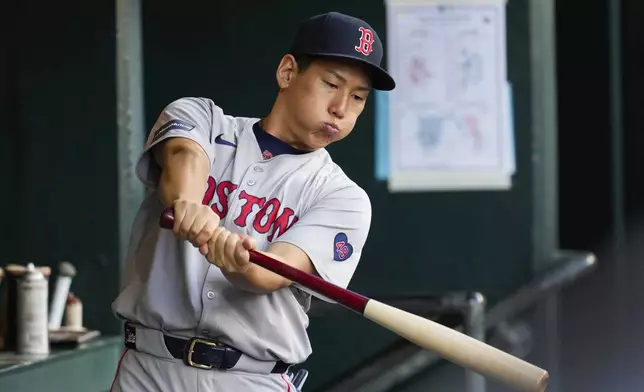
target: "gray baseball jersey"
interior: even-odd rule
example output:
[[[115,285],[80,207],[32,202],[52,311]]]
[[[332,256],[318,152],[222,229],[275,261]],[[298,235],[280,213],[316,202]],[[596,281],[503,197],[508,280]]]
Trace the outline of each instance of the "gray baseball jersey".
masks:
[[[117,316],[168,333],[183,337],[203,336],[218,339],[259,360],[281,360],[288,363],[301,363],[311,354],[311,348],[306,331],[309,321],[306,312],[310,304],[310,295],[293,286],[265,295],[249,293],[232,286],[217,267],[209,263],[190,243],[177,239],[170,230],[159,229],[159,217],[164,209],[155,190],[160,172],[149,151],[157,143],[172,137],[190,138],[204,148],[211,163],[207,190],[203,199],[221,218],[221,225],[233,232],[254,236],[260,250],[266,250],[270,244],[279,241],[294,244],[307,253],[321,277],[341,287],[347,286],[358,264],[370,228],[371,206],[367,194],[334,163],[325,148],[308,153],[274,155],[261,149],[252,127],[259,119],[226,115],[213,101],[203,98],[181,98],[167,106],[153,126],[136,169],[137,176],[152,190],[142,204],[133,225],[122,289],[112,307]]]

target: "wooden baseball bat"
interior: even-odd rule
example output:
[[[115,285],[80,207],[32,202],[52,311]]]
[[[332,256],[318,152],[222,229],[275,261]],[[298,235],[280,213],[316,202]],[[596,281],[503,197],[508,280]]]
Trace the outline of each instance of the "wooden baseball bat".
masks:
[[[546,390],[549,377],[547,371],[453,329],[433,321],[374,300],[333,284],[313,275],[292,267],[257,251],[251,250],[250,255],[251,262],[284,277],[340,304],[425,349],[435,353],[456,364],[520,390],[528,392],[542,392]],[[171,230],[174,225],[173,209],[169,208],[165,210],[160,219],[160,227]]]

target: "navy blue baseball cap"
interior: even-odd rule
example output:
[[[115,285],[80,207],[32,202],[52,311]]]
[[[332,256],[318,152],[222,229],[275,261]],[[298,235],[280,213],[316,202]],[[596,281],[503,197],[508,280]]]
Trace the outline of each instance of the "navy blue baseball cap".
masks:
[[[337,12],[331,12],[314,16],[304,21],[300,26],[290,50],[291,54],[295,55],[299,54],[322,57],[354,60],[365,65],[370,72],[372,85],[374,89],[387,91],[395,89],[395,81],[381,66],[384,51],[382,42],[373,28],[363,20]]]

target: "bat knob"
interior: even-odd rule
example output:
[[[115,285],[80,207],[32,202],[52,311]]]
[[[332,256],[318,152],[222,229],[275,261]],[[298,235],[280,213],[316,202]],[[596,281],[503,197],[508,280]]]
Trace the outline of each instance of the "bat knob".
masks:
[[[160,217],[159,222],[160,227],[161,227],[165,229],[172,229],[174,226],[174,211],[172,207],[169,207],[165,209]]]

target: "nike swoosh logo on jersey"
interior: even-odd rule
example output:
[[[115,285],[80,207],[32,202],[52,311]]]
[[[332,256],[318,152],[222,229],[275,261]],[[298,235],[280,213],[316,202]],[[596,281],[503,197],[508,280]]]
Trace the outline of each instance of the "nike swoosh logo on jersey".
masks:
[[[215,139],[215,143],[218,144],[229,146],[235,148],[236,146],[237,145],[229,141],[223,139],[222,136],[224,134],[219,134]]]

